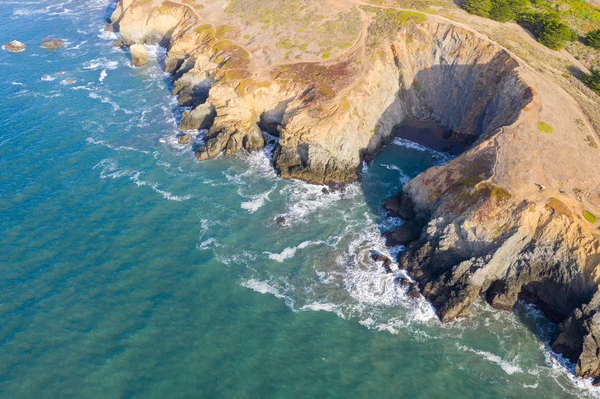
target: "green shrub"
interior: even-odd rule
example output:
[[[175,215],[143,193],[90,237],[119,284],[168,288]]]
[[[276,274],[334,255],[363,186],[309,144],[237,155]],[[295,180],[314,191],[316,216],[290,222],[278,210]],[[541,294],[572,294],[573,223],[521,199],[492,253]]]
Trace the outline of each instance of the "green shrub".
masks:
[[[586,37],[586,43],[587,45],[596,49],[600,49],[600,29],[589,32]]]
[[[508,0],[493,0],[489,16],[492,19],[501,22],[506,22],[512,20],[515,16],[515,15]]]
[[[484,17],[489,17],[492,7],[492,0],[467,0],[463,3],[463,7],[468,13]]]
[[[574,37],[573,32],[561,19],[558,13],[532,12],[522,14],[519,18],[519,23],[523,26],[531,31],[539,42],[554,50],[558,50],[563,49],[567,41],[572,41]]]
[[[591,74],[583,76],[582,80],[586,85],[598,94],[600,95],[600,69],[596,69]]]
[[[554,128],[549,124],[547,122],[541,121],[540,121],[538,126],[540,131],[547,134],[551,134],[554,132]]]
[[[595,215],[590,212],[586,211],[583,214],[584,217],[588,222],[593,224],[597,222],[596,221],[597,219]]]

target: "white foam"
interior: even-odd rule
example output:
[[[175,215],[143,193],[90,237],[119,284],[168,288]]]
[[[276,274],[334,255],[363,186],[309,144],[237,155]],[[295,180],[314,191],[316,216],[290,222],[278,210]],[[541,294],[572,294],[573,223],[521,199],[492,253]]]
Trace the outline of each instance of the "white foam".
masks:
[[[207,250],[211,248],[212,247],[218,247],[220,246],[215,238],[210,238],[198,244],[196,248],[199,250]]]
[[[251,289],[259,293],[264,294],[270,294],[276,297],[284,300],[287,306],[293,310],[295,301],[291,298],[285,295],[276,288],[271,285],[266,281],[262,281],[254,279],[249,279],[249,280],[242,282],[241,286]]]
[[[356,184],[349,185],[343,190],[329,192],[327,187],[308,184],[300,181],[295,181],[280,190],[280,194],[286,198],[286,202],[289,206],[287,212],[277,216],[284,216],[289,224],[302,223],[309,223],[308,216],[322,210],[329,208],[342,200],[352,199],[361,195],[361,188]]]
[[[101,29],[100,33],[96,36],[99,38],[103,40],[112,41],[117,40],[118,36],[113,32],[105,30],[106,29]]]
[[[125,109],[122,109],[117,103],[113,101],[108,97],[99,95],[97,92],[89,92],[89,97],[93,99],[99,99],[102,103],[106,103],[112,106],[114,111],[122,111],[127,114],[133,114],[133,112],[129,110]]]
[[[511,362],[501,358],[501,357],[492,353],[486,351],[476,350],[466,346],[462,345],[456,344],[457,348],[461,350],[470,352],[478,355],[494,364],[499,365],[506,374],[511,375],[517,373],[524,373],[523,369],[516,363],[516,358]]]
[[[266,192],[261,194],[251,196],[251,200],[241,203],[241,208],[247,210],[250,214],[254,213],[263,206],[265,202],[269,200],[269,196],[273,190],[270,190]]]
[[[139,171],[130,169],[119,169],[119,166],[116,160],[109,158],[103,160],[94,166],[93,169],[101,168],[100,178],[105,179],[109,178],[116,179],[123,177],[127,177],[138,186],[142,187],[143,186],[149,187],[157,193],[161,194],[164,198],[168,200],[181,202],[193,198],[191,195],[179,196],[173,194],[167,191],[160,189],[160,184],[143,180],[139,177],[143,174]]]
[[[277,253],[265,252],[268,256],[271,259],[281,263],[288,259],[293,258],[298,250],[300,250],[312,245],[316,245],[323,244],[323,241],[305,241],[300,244],[294,247],[289,247],[284,249],[281,253]]]
[[[330,303],[319,303],[315,302],[302,306],[299,310],[306,311],[321,311],[330,312],[335,314],[342,319],[346,319],[346,317],[341,309],[342,308],[338,305]]]
[[[57,78],[55,76],[47,75],[43,75],[40,80],[43,81],[53,81]]]
[[[109,144],[102,140],[98,140],[91,137],[88,137],[86,140],[87,143],[104,146],[112,150],[117,151],[130,151],[137,152],[148,155],[150,152],[145,150],[141,150],[133,147],[125,146],[121,146],[115,147]]]
[[[107,72],[106,69],[103,69],[101,72],[99,79],[99,82],[103,82],[107,76]]]
[[[103,57],[92,60],[86,61],[83,65],[83,69],[88,70],[95,70],[102,69],[113,70],[118,68],[118,61],[114,61]]]
[[[385,164],[381,164],[381,166],[391,171],[399,172],[400,176],[400,183],[402,184],[406,184],[410,179],[410,177],[403,172],[398,166],[394,165]]]
[[[405,139],[399,138],[395,138],[392,144],[415,150],[423,152],[428,152],[432,153],[437,160],[436,165],[440,165],[448,162],[454,158],[453,156],[447,153],[440,152],[420,144]]]

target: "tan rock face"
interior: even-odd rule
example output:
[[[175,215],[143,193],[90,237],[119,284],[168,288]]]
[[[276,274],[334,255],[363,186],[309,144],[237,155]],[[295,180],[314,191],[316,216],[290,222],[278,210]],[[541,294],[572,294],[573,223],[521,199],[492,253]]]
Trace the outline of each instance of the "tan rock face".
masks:
[[[20,52],[25,51],[26,47],[26,45],[19,41],[15,40],[12,41],[4,45],[5,49],[10,52]]]
[[[132,64],[136,67],[141,67],[145,65],[149,62],[148,54],[146,49],[143,45],[137,44],[133,44],[135,45],[130,46],[130,50],[132,59]]]
[[[322,184],[344,183],[358,179],[362,162],[371,159],[392,137],[393,128],[407,119],[431,119],[475,145],[450,163],[424,172],[405,186],[397,209],[412,220],[411,229],[388,234],[393,239],[411,243],[401,263],[418,280],[421,292],[435,305],[442,321],[469,315],[473,304],[483,295],[493,306],[510,310],[519,298],[535,303],[562,328],[554,347],[578,362],[578,375],[600,376],[599,358],[600,300],[593,301],[600,275],[600,246],[597,223],[589,214],[600,215],[600,153],[597,135],[588,124],[577,103],[568,94],[483,35],[442,18],[336,1],[350,21],[358,12],[363,28],[344,51],[307,61],[294,41],[278,42],[275,50],[268,49],[269,39],[235,20],[238,11],[224,12],[225,0],[214,1],[204,11],[173,2],[130,0],[120,2],[113,16],[113,27],[119,29],[123,44],[160,43],[168,48],[165,69],[173,74],[180,104],[193,108],[184,114],[183,128],[208,128],[204,146],[195,149],[199,160],[261,149],[264,145],[263,129],[280,136],[273,163],[281,176]],[[289,60],[289,54],[297,54],[298,61]],[[290,48],[287,60],[281,48]]]

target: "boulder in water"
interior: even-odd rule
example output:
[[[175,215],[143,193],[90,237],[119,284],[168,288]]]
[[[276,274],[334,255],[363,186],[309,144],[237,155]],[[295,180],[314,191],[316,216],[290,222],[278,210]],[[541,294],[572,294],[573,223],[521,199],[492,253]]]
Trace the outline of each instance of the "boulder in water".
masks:
[[[416,282],[414,282],[410,284],[406,295],[407,295],[407,297],[415,299],[420,297],[421,296],[418,288],[418,283]]]
[[[62,48],[65,46],[65,41],[62,39],[54,39],[52,40],[45,38],[43,42],[40,46],[40,48],[51,50]]]
[[[278,226],[286,226],[288,223],[287,218],[285,216],[281,215],[276,218],[276,222]]]
[[[391,264],[392,264],[392,260],[388,257],[376,251],[371,251],[370,256],[371,260],[375,262],[383,262],[383,268],[385,269],[386,273],[392,273]]]
[[[193,138],[192,135],[188,134],[181,134],[183,135],[179,135],[177,139],[178,139],[178,144],[182,145],[186,145],[191,143]]]
[[[149,60],[148,54],[146,48],[142,45],[138,44],[130,45],[130,49],[132,60],[132,64],[136,67],[141,67],[147,64]]]
[[[5,44],[5,49],[10,52],[20,52],[25,51],[26,47],[26,45],[19,41],[15,40]]]

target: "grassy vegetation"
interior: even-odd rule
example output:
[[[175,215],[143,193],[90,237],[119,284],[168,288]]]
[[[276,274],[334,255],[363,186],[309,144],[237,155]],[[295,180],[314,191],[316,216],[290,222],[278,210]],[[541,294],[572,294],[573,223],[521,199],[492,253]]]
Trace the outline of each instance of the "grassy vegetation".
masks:
[[[600,95],[600,69],[596,69],[591,74],[583,76],[582,80],[587,86],[598,94]]]
[[[542,121],[540,121],[538,125],[539,129],[542,133],[548,134],[552,134],[554,132],[554,128],[551,125],[546,122]]]
[[[435,1],[425,0],[369,0],[368,3],[374,5],[394,7],[398,8],[411,9],[424,10],[430,7],[436,3]]]
[[[573,217],[573,214],[569,207],[560,200],[558,198],[552,197],[549,202],[548,205],[549,207],[559,214],[561,214],[567,216],[571,218]]]
[[[279,37],[277,48],[287,51],[288,57],[293,52],[314,51],[319,50],[317,54],[330,53],[348,48],[358,39],[362,26],[361,14],[355,6],[347,12],[330,15],[325,15],[319,7],[304,0],[230,0],[225,10],[226,12],[240,16],[248,25],[259,24],[262,31],[272,33],[274,37]],[[296,41],[295,37],[305,32],[309,32],[319,39],[310,44],[305,41]]]
[[[408,11],[403,11],[388,9],[384,9],[367,6],[363,6],[363,9],[373,15],[373,21],[368,29],[369,37],[367,43],[368,47],[373,48],[377,47],[379,43],[391,37],[395,34],[404,26],[411,23],[420,23],[426,21],[426,17],[423,13]]]
[[[281,82],[290,81],[304,83],[311,88],[304,98],[305,101],[317,103],[334,98],[337,92],[351,83],[358,69],[357,65],[352,61],[344,61],[328,65],[323,65],[315,63],[302,63],[282,65],[275,69],[271,74],[273,78]]]
[[[595,224],[597,219],[595,215],[588,211],[584,211],[583,214],[584,218],[590,223]]]
[[[552,49],[557,50],[563,48],[567,42],[577,40],[579,36],[600,28],[600,10],[584,0],[465,0],[463,6],[468,12],[502,22],[514,20],[532,32],[541,43]]]

